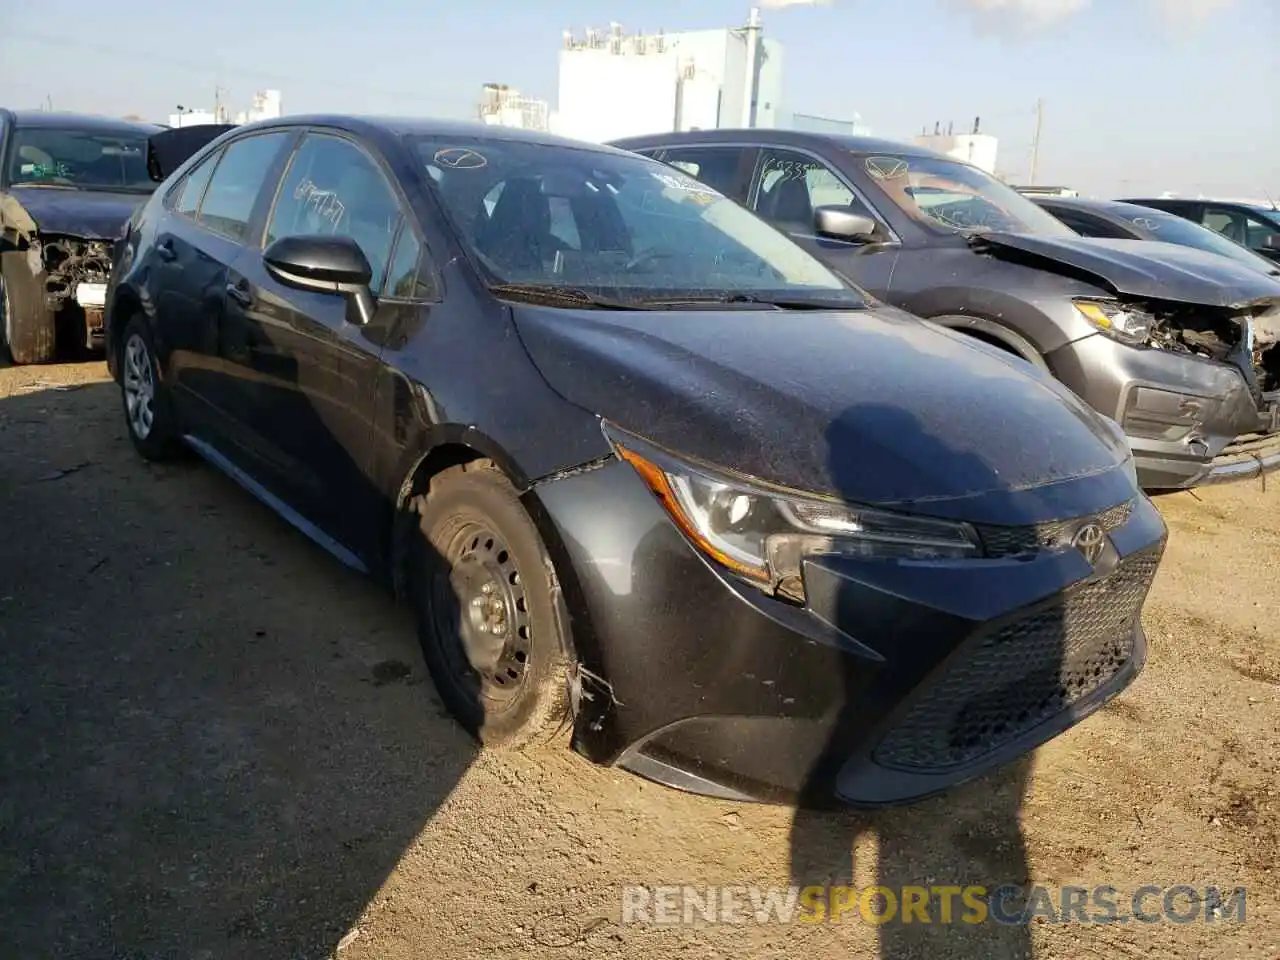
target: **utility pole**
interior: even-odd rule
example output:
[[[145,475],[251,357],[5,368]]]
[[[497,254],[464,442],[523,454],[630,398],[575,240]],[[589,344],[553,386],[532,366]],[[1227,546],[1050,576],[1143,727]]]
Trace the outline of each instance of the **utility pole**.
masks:
[[[756,125],[756,107],[759,95],[760,65],[759,45],[762,23],[759,7],[751,7],[748,22],[745,28],[746,50],[746,82],[741,119],[741,127],[751,128]]]
[[[1034,137],[1032,145],[1032,150],[1029,185],[1036,186],[1039,158],[1039,153],[1043,123],[1044,107],[1044,99],[1038,99],[1036,103],[1036,124]]]

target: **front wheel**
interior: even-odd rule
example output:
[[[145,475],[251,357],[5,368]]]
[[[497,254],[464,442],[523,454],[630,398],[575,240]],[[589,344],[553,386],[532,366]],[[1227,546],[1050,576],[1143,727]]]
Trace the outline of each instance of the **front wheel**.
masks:
[[[408,586],[426,662],[442,700],[463,726],[487,746],[516,747],[550,739],[565,723],[569,710],[568,678],[570,644],[555,612],[553,567],[537,530],[508,481],[489,461],[482,460],[445,470],[432,479],[429,493],[414,503],[420,525],[411,548]]]
[[[127,324],[121,340],[119,362],[123,407],[130,438],[138,452],[146,459],[156,461],[172,459],[181,453],[180,430],[172,409],[171,398],[159,374],[160,367],[150,330],[142,318],[136,317]]]
[[[0,354],[7,352],[15,365],[48,363],[56,359],[56,330],[54,316],[43,300],[41,288],[34,283],[29,274],[24,279],[19,271],[26,266],[14,270],[15,259],[14,255],[2,255],[0,259]]]

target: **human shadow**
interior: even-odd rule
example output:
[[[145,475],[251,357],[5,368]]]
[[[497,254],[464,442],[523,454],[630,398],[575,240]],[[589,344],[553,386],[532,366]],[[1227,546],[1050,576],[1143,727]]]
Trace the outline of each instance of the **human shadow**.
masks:
[[[217,471],[197,461],[155,465],[138,459],[127,438],[118,386],[102,382],[0,398],[0,513],[6,528],[0,544],[0,916],[6,955],[28,958],[311,958],[329,955],[349,936],[395,866],[465,773],[476,754],[475,744],[441,708],[424,668],[409,618],[375,582],[344,568]]]
[[[1029,869],[1020,813],[1032,761],[1024,755],[938,795],[930,784],[900,787],[906,802],[870,809],[829,809],[832,785],[858,792],[840,776],[850,758],[859,757],[874,770],[872,792],[892,777],[944,774],[974,765],[1051,710],[1060,694],[1066,632],[1063,607],[1055,602],[1039,606],[1032,631],[1008,626],[1026,616],[1008,610],[984,627],[968,619],[981,609],[985,619],[999,604],[983,602],[978,580],[937,578],[926,569],[896,597],[863,589],[859,581],[876,575],[865,567],[851,570],[836,594],[839,627],[884,660],[878,666],[854,656],[844,657],[844,701],[823,756],[813,767],[791,832],[791,879],[794,886],[881,887],[887,889],[856,903],[843,920],[877,923],[882,957],[1015,958],[1031,955],[1030,927],[1023,921],[1021,891],[992,896],[1001,888],[1026,886]],[[1002,486],[993,466],[978,455],[956,451],[901,408],[871,402],[846,409],[827,429],[832,483],[854,501],[866,462],[857,452],[869,448],[909,452],[900,462],[880,463],[877,469],[925,471],[946,479],[951,489],[990,489]],[[981,912],[962,898],[963,889],[981,886],[992,903]],[[1001,524],[1016,527],[1035,523],[1034,517],[1011,512]],[[854,849],[875,850],[874,863],[856,864]],[[907,910],[905,898],[914,896],[924,909]],[[995,591],[992,573],[984,589]]]

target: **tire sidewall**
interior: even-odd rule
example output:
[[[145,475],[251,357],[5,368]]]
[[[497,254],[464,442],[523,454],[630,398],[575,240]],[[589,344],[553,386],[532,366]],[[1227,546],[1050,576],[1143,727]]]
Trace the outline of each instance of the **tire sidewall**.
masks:
[[[161,379],[159,362],[150,329],[142,318],[136,317],[128,322],[119,341],[117,360],[120,369],[121,405],[127,432],[135,448],[145,458],[151,460],[171,459],[177,452],[179,431],[173,415],[169,395]],[[129,417],[124,385],[125,354],[129,343],[135,336],[139,337],[145,346],[155,388],[155,392],[152,403],[153,413],[152,429],[145,439],[138,436]]]
[[[494,469],[451,472],[437,482],[419,512],[419,531],[412,548],[409,586],[424,656],[441,698],[466,729],[487,745],[520,746],[542,737],[562,721],[567,708],[566,671],[571,655],[554,609],[552,565],[538,531],[510,484]],[[508,703],[481,702],[453,676],[453,662],[442,648],[431,617],[432,577],[448,577],[451,568],[443,553],[459,519],[479,519],[500,536],[513,556],[524,587],[530,627],[530,656],[520,693]]]

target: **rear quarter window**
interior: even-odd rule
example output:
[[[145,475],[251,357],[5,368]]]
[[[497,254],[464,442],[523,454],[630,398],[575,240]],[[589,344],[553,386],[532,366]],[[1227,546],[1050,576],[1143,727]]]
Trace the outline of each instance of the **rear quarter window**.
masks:
[[[199,205],[198,221],[208,229],[237,241],[246,239],[251,215],[268,173],[281,149],[293,137],[293,131],[280,131],[246,137],[228,144],[213,171],[202,201]]]

